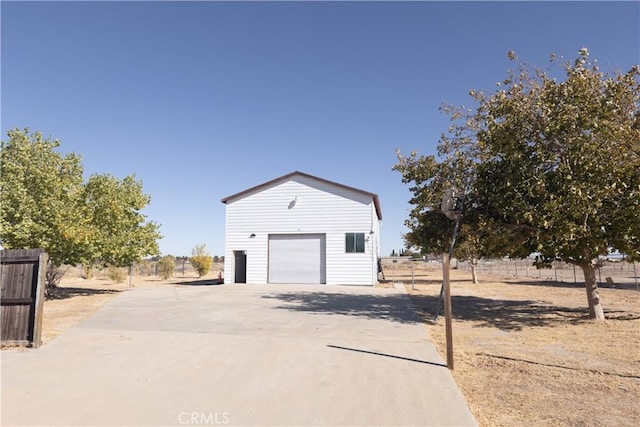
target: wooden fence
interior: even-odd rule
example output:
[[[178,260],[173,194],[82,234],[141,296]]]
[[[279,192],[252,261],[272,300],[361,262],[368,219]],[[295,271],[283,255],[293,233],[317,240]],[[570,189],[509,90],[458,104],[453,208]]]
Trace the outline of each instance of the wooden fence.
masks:
[[[39,347],[41,343],[41,336],[47,254],[41,249],[0,250],[0,296],[1,342],[3,346],[19,345],[35,347]]]

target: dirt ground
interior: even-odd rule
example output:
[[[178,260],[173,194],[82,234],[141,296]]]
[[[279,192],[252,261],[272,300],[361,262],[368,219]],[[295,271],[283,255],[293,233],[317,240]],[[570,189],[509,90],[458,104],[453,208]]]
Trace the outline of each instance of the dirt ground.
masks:
[[[480,284],[473,285],[468,271],[451,270],[453,325],[454,376],[480,426],[640,426],[640,294],[633,285],[599,289],[607,320],[603,322],[588,320],[584,285],[516,278],[480,275]],[[416,267],[413,286],[410,267],[399,267],[395,271],[387,268],[386,277],[404,283],[431,337],[442,356],[446,361],[445,315],[433,321],[441,285],[442,274],[439,268]]]

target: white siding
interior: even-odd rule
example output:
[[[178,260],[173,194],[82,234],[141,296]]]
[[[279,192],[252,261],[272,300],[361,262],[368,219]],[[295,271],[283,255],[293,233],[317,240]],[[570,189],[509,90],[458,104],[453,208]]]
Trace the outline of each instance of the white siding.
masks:
[[[226,212],[225,282],[234,282],[233,250],[247,250],[247,283],[267,283],[268,269],[268,234],[326,234],[326,284],[356,284],[371,285],[377,281],[377,258],[379,254],[379,225],[372,197],[358,192],[302,176],[293,176],[288,180],[274,184],[251,194],[227,201]],[[345,253],[345,236],[346,232],[365,233],[365,253]]]

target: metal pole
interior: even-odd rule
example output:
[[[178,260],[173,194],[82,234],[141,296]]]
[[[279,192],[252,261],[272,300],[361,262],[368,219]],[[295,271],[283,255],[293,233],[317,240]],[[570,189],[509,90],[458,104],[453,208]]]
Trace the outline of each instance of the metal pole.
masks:
[[[601,267],[599,264],[598,273],[599,277],[599,281],[598,285],[599,287],[602,286],[601,273]]]
[[[635,261],[633,261],[633,268],[635,281],[636,287],[637,292],[639,290],[638,285],[638,277],[636,272],[636,268]]]
[[[414,284],[415,286],[414,273],[414,267],[415,263],[412,259],[411,266],[412,264],[412,290],[415,290]]]
[[[444,282],[444,278],[443,276],[443,281],[441,285],[441,289],[439,295],[436,311],[434,317],[434,323],[437,322],[439,316],[442,309],[443,302],[444,296],[444,287],[445,289]]]
[[[574,283],[575,284],[577,284],[576,272],[576,268],[575,264],[572,264],[573,266]]]
[[[394,285],[395,287],[395,266],[392,265],[392,282]],[[393,264],[396,264],[397,262],[397,260],[392,260]]]
[[[447,358],[447,366],[451,371],[454,367],[452,333],[452,309],[451,302],[450,279],[449,275],[450,267],[450,258],[448,253],[443,253],[443,273],[444,295],[445,322],[446,334]]]
[[[132,266],[129,266],[129,286],[131,289],[132,285]]]

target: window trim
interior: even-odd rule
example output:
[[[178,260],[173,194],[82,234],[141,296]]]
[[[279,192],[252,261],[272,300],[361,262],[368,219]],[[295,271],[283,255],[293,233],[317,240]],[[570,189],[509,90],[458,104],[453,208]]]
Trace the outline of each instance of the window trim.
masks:
[[[349,232],[345,234],[345,253],[366,253],[366,246],[365,233]]]

